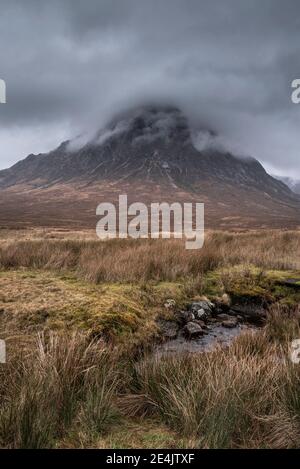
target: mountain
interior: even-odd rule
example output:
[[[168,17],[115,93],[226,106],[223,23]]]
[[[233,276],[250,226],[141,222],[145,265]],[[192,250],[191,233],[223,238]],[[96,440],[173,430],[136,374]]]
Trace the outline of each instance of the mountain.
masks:
[[[289,187],[294,193],[299,194],[300,194],[300,180],[288,177],[274,176],[277,179],[281,181]]]
[[[95,207],[102,201],[116,201],[120,193],[128,194],[129,200],[147,202],[175,201],[184,202],[192,201],[205,203],[207,225],[214,227],[300,226],[300,199],[282,182],[270,176],[256,159],[236,156],[227,149],[220,136],[210,129],[195,129],[179,109],[172,107],[146,107],[131,110],[117,116],[103,128],[87,139],[82,136],[70,141],[63,142],[58,148],[46,154],[30,155],[10,168],[0,172],[0,224],[11,224],[14,218],[16,224],[32,223],[41,225],[82,226],[95,228]]]
[[[242,186],[264,191],[272,196],[291,197],[291,192],[285,185],[268,175],[260,163],[253,158],[239,158],[222,149],[217,137],[213,132],[205,130],[195,131],[191,130],[187,120],[179,110],[172,108],[142,108],[114,119],[106,128],[100,131],[89,141],[82,146],[76,140],[64,142],[55,150],[47,154],[31,155],[8,170],[0,171],[0,187],[7,187],[18,184],[28,184],[33,188],[43,188],[52,184],[84,181],[91,184],[97,181],[109,181],[115,183],[121,180],[158,183],[188,189],[197,189],[202,182],[228,183],[236,187]]]

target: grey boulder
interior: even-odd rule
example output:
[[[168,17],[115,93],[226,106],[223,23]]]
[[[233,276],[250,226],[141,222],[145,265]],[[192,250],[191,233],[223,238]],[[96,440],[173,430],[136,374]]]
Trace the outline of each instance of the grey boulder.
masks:
[[[186,338],[190,340],[193,339],[195,339],[203,335],[205,333],[204,332],[201,326],[198,324],[194,322],[188,322],[185,326],[183,330],[183,332]]]

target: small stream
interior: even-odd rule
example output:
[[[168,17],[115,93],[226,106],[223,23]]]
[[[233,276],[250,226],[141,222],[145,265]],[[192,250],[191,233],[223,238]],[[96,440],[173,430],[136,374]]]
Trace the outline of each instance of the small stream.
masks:
[[[216,325],[204,335],[200,337],[191,340],[187,340],[183,333],[179,332],[178,336],[174,339],[169,340],[157,346],[155,350],[156,354],[161,355],[176,353],[201,353],[211,351],[220,346],[224,347],[229,345],[235,338],[244,333],[250,331],[256,332],[258,328],[248,324],[240,324],[231,329],[226,328],[221,325]]]
[[[174,311],[170,320],[160,320],[160,327],[163,341],[155,349],[155,353],[159,355],[178,353],[201,353],[213,350],[218,347],[226,347],[237,337],[251,330],[254,334],[264,322],[265,312],[264,308],[260,305],[254,304],[242,304],[231,306],[217,305],[207,300],[188,304],[186,310]]]

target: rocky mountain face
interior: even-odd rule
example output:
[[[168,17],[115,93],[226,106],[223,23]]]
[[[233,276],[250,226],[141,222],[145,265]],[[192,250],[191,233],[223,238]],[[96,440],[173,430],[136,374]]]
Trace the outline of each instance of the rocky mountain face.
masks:
[[[300,180],[288,177],[282,177],[276,176],[276,180],[277,179],[281,181],[285,184],[295,193],[300,195]]]
[[[4,187],[24,183],[41,188],[50,184],[83,181],[90,183],[103,180],[115,182],[125,180],[151,182],[189,189],[195,189],[203,181],[210,181],[217,184],[228,183],[234,186],[252,187],[274,196],[291,197],[291,192],[285,185],[268,175],[260,163],[253,158],[239,158],[229,153],[218,144],[217,136],[210,131],[193,131],[189,128],[188,121],[179,110],[172,108],[147,108],[137,110],[116,119],[104,129],[98,132],[94,138],[80,147],[80,141],[64,142],[55,150],[47,154],[31,155],[11,168],[0,172],[0,186]]]
[[[193,129],[181,111],[172,107],[143,107],[120,115],[86,141],[83,137],[62,143],[58,148],[48,154],[30,155],[10,168],[0,172],[0,190],[3,202],[9,197],[19,197],[19,204],[25,204],[23,212],[27,213],[29,203],[31,212],[37,201],[43,204],[43,213],[48,210],[48,219],[52,209],[59,217],[59,210],[63,210],[64,201],[73,199],[73,205],[79,204],[85,212],[83,218],[89,212],[91,218],[98,203],[104,200],[115,199],[117,193],[126,193],[137,201],[152,201],[175,200],[182,201],[195,200],[206,203],[208,216],[212,219],[248,218],[250,222],[257,218],[271,217],[273,221],[278,217],[295,220],[295,224],[300,224],[299,210],[300,200],[284,183],[270,176],[255,158],[244,158],[234,155],[225,148],[217,134],[207,129]]]

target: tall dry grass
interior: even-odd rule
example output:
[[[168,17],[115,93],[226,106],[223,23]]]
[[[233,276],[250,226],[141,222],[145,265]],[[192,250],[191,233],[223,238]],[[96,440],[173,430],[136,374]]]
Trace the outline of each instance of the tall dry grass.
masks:
[[[104,347],[101,342],[92,342],[83,335],[68,335],[54,334],[38,336],[36,341],[19,356],[15,354],[12,360],[0,370],[0,446],[7,448],[40,448],[65,446],[65,441],[85,441],[93,446],[101,434],[114,431],[114,424],[138,418],[139,424],[151,418],[202,448],[296,448],[300,443],[300,367],[289,360],[289,341],[296,336],[287,335],[286,321],[296,319],[286,317],[280,328],[280,319],[273,313],[268,320],[268,327],[260,332],[243,334],[226,349],[220,349],[200,354],[158,356],[154,354],[137,357],[131,361]],[[294,334],[299,334],[299,320]]]
[[[229,348],[199,355],[158,357],[153,355],[139,359],[130,366],[123,362],[100,342],[89,341],[83,334],[70,335],[52,334],[40,335],[35,342],[19,355],[14,353],[10,362],[0,368],[0,446],[8,448],[42,448],[59,446],[68,431],[83,432],[91,440],[108,429],[120,411],[129,419],[137,416],[154,416],[174,431],[197,440],[199,447],[219,448],[232,447],[298,447],[300,442],[300,368],[288,359],[289,340],[300,337],[299,318],[288,310],[274,308],[270,313],[265,329],[257,334],[240,336]],[[88,240],[23,240],[0,243],[0,269],[12,268],[47,269],[72,271],[80,278],[94,282],[146,282],[150,280],[173,280],[183,278],[201,283],[202,274],[213,269],[241,265],[253,265],[262,269],[300,269],[300,232],[261,231],[250,233],[208,233],[203,250],[186,252],[183,242],[176,240],[117,240],[104,242]]]
[[[115,416],[113,399],[119,380],[119,374],[112,353],[100,343],[88,341],[84,335],[77,334],[69,335],[59,335],[51,333],[49,336],[39,335],[34,345],[24,354],[20,352],[20,356],[15,355],[13,360],[6,365],[2,365],[0,372],[0,446],[8,448],[40,448],[53,447],[75,421],[86,432],[102,432]]]
[[[112,240],[103,242],[99,241],[51,240],[32,240],[7,242],[0,244],[0,268],[4,269],[24,267],[75,271],[80,278],[98,283],[103,281],[130,282],[154,280],[164,280],[171,281],[176,279],[196,276],[219,267],[228,267],[241,264],[253,265],[263,269],[300,269],[300,233],[295,231],[261,231],[248,233],[229,233],[213,232],[207,234],[204,246],[201,250],[187,251],[182,241],[176,240]]]
[[[227,350],[219,350],[209,353],[180,356],[175,355],[162,357],[154,356],[145,359],[136,365],[131,384],[132,393],[125,397],[123,403],[124,410],[130,415],[154,415],[178,432],[197,441],[197,446],[204,448],[298,448],[300,443],[300,401],[299,397],[300,387],[300,368],[289,361],[286,356],[280,354],[276,346],[268,342],[266,335],[251,335],[241,337]]]

